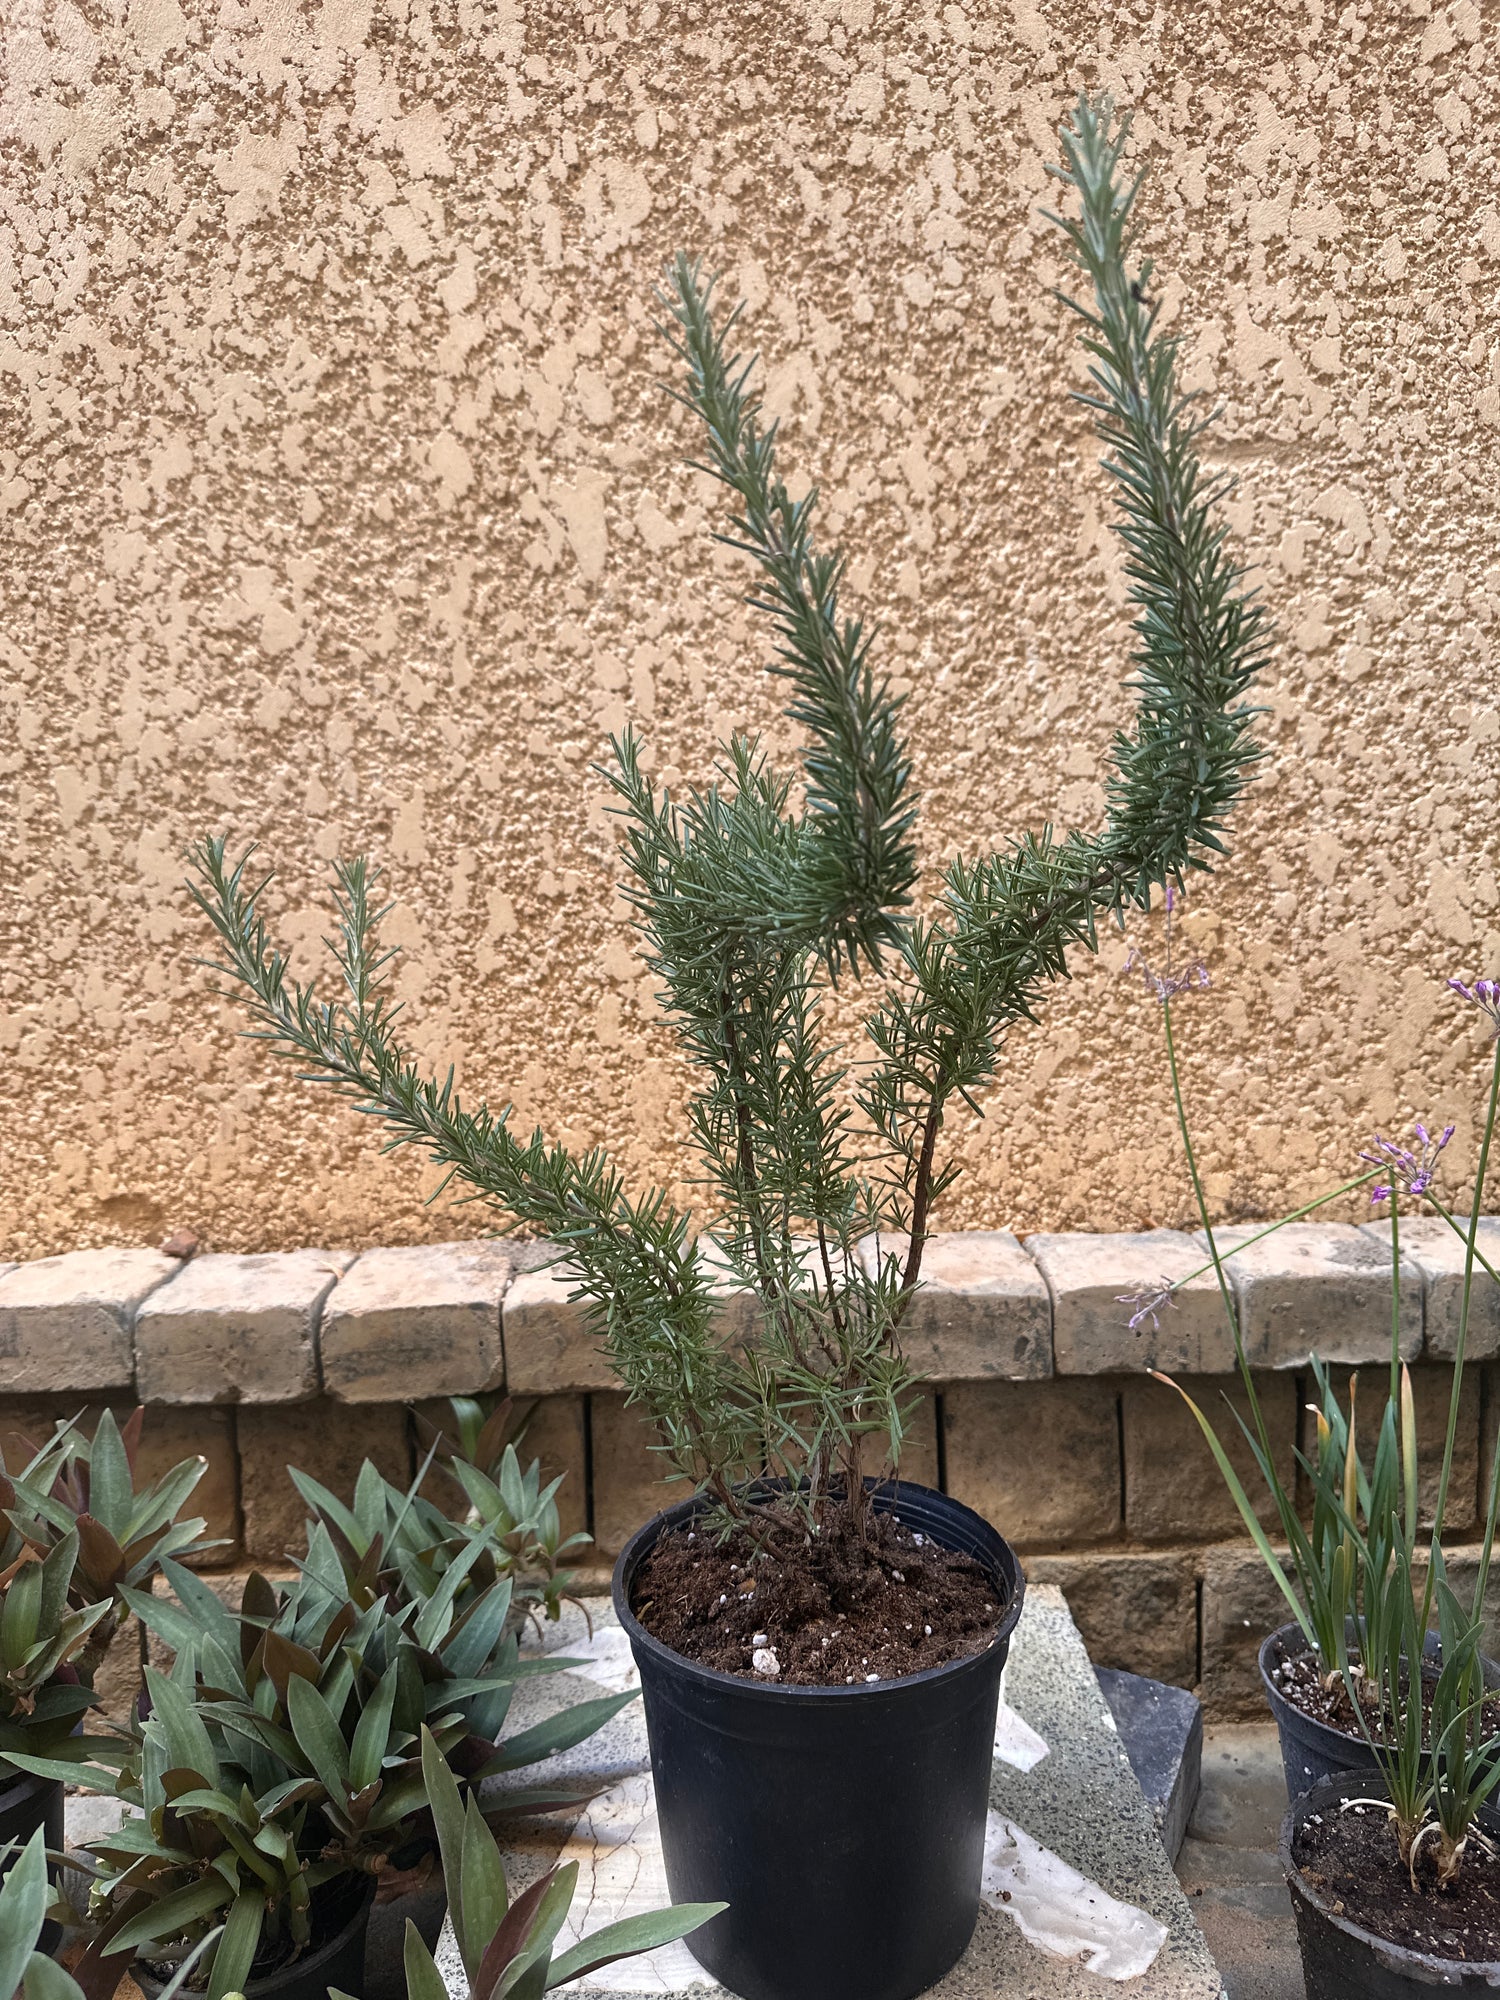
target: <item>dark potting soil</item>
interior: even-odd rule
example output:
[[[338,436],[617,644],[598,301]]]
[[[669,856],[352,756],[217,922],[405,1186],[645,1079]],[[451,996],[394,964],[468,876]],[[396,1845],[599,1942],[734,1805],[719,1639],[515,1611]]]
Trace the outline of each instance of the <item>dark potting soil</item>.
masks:
[[[1383,1802],[1332,1810],[1306,1819],[1293,1841],[1293,1859],[1306,1883],[1338,1914],[1396,1946],[1444,1959],[1481,1963],[1500,1961],[1500,1863],[1470,1835],[1457,1879],[1445,1889],[1435,1886],[1434,1839],[1425,1841],[1417,1859],[1418,1890],[1413,1890],[1407,1866],[1400,1859],[1390,1818]]]
[[[661,1536],[636,1573],[631,1606],[644,1627],[659,1641],[692,1661],[748,1679],[809,1686],[846,1685],[890,1679],[922,1672],[983,1651],[991,1643],[1005,1610],[1004,1592],[993,1576],[972,1557],[945,1550],[892,1515],[871,1512],[863,1540],[828,1532],[794,1557],[775,1561],[758,1555],[742,1531],[717,1545],[705,1530],[675,1529]]]
[[[1271,1677],[1279,1692],[1304,1715],[1342,1732],[1364,1738],[1342,1676],[1326,1689],[1318,1656],[1309,1651],[1285,1660],[1271,1668]],[[1500,1690],[1487,1696],[1482,1707],[1484,1733],[1500,1733]],[[1424,1716],[1430,1707],[1431,1692],[1437,1678],[1438,1668],[1431,1662],[1425,1662],[1423,1672]],[[1373,1704],[1361,1703],[1369,1727],[1375,1732],[1376,1716]]]

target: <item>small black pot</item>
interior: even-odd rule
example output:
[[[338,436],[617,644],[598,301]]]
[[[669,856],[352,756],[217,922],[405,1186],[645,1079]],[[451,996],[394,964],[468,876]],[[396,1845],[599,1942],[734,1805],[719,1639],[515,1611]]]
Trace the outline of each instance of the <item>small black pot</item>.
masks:
[[[1292,1801],[1339,1772],[1379,1772],[1376,1758],[1362,1735],[1341,1731],[1304,1713],[1281,1692],[1273,1678],[1273,1668],[1310,1650],[1301,1627],[1292,1621],[1270,1634],[1260,1646],[1258,1660],[1260,1674],[1277,1727],[1288,1796]]]
[[[1277,1727],[1289,1800],[1295,1798],[1340,1772],[1379,1773],[1380,1765],[1363,1734],[1342,1731],[1307,1715],[1280,1692],[1273,1679],[1273,1668],[1308,1651],[1306,1637],[1294,1621],[1271,1633],[1260,1647],[1258,1659],[1260,1673]],[[1481,1654],[1481,1664],[1486,1688],[1500,1688],[1500,1664]],[[1440,1640],[1436,1632],[1427,1633],[1423,1655],[1430,1661],[1440,1656]]]
[[[979,1515],[940,1493],[902,1482],[872,1486],[873,1504],[950,1550],[972,1554],[992,1572],[1007,1608],[997,1637],[982,1654],[901,1679],[837,1687],[781,1686],[742,1679],[691,1662],[648,1634],[630,1609],[634,1574],[661,1533],[693,1520],[702,1501],[688,1500],[655,1517],[626,1544],[613,1573],[613,1602],[639,1668],[668,1882],[674,1901],[724,1900],[730,1907],[687,1940],[692,1956],[742,2000],[910,2000],[936,1982],[965,1951],[977,1918],[1000,1676],[1023,1601],[1024,1578],[1013,1550]]]
[[[327,1922],[340,1925],[326,1941],[273,1973],[249,1981],[243,1989],[244,2000],[326,2000],[330,1986],[362,2000],[364,1985],[366,1938],[376,1886],[374,1878],[362,1873],[328,1884],[322,1911]],[[130,1969],[146,2000],[158,2000],[168,1980],[153,1976],[149,1968],[138,1960]]]
[[[0,1762],[0,1850],[12,1842],[22,1847],[40,1827],[45,1829],[45,1843],[50,1850],[61,1851],[64,1843],[64,1794],[61,1782],[15,1772],[5,1775],[5,1766]],[[50,1920],[44,1925],[36,1947],[47,1955],[55,1951],[62,1935],[60,1926]],[[0,1864],[0,1876],[8,1872],[18,1855]],[[56,1864],[48,1864],[49,1880],[56,1884],[58,1870]]]
[[[1388,1942],[1345,1917],[1323,1891],[1305,1879],[1293,1859],[1293,1843],[1300,1828],[1311,1815],[1336,1813],[1346,1798],[1387,1796],[1384,1779],[1363,1769],[1332,1775],[1292,1802],[1282,1822],[1279,1852],[1296,1919],[1307,2000],[1433,2000],[1434,1987],[1490,1992],[1500,1983],[1500,1962],[1479,1963],[1430,1956]],[[1500,1815],[1484,1809],[1479,1821],[1491,1838],[1500,1833]]]
[[[428,1949],[435,1952],[448,1906],[442,1873],[435,1867],[427,1885],[372,1908],[366,1936],[363,1985],[343,1990],[361,1993],[362,2000],[408,2000],[403,1954],[407,1921],[413,1922]]]

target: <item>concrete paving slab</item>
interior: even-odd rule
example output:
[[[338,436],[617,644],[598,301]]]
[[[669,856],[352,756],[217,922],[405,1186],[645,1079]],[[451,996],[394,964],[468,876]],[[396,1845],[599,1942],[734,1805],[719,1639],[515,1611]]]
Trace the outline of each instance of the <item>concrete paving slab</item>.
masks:
[[[1074,1957],[1053,1956],[1029,1941],[995,1893],[995,1908],[982,1908],[973,1943],[961,1963],[932,1991],[935,2000],[997,2000],[1001,1994],[1035,2000],[1076,2000],[1113,1991],[1146,2000],[1217,2000],[1222,1989],[1216,1968],[1165,1856],[1153,1817],[1060,1591],[1039,1585],[1030,1591],[1006,1672],[1007,1717],[997,1735],[1028,1770],[996,1760],[991,1797],[990,1882],[1020,1884],[1013,1905],[1075,1872],[1100,1893],[1092,1919],[1103,1917],[1100,1961],[1131,1964],[1144,1939],[1164,1938],[1148,1968],[1126,1978],[1101,1977]],[[507,1857],[516,1890],[564,1853],[590,1863],[597,1888],[590,1930],[603,1920],[615,1873],[649,1879],[656,1866],[644,1723],[639,1704],[632,1704],[599,1736],[567,1753],[548,1769],[590,1772],[612,1787],[590,1810],[592,1841],[534,1822],[521,1827]],[[581,1668],[521,1684],[511,1727],[525,1727],[571,1702],[636,1685],[629,1649],[607,1605],[594,1601],[592,1633],[576,1606],[544,1634],[546,1650],[582,1660]],[[601,1973],[586,1990],[593,2000],[624,2000],[644,1992],[695,2000],[725,2000],[724,1992],[680,1948]],[[466,1991],[449,1932],[438,1956],[452,1994]],[[1091,1919],[1082,1896],[1059,1920],[1084,1937]],[[592,1900],[581,1880],[579,1908]],[[1048,1745],[1037,1761],[1036,1737]]]
[[[1304,2000],[1304,1986],[1292,1910],[1275,1849],[1286,1802],[1285,1782],[1274,1725],[1268,1722],[1210,1727],[1205,1735],[1200,1798],[1179,1855],[1178,1873],[1198,1924],[1221,1970],[1229,2000]]]

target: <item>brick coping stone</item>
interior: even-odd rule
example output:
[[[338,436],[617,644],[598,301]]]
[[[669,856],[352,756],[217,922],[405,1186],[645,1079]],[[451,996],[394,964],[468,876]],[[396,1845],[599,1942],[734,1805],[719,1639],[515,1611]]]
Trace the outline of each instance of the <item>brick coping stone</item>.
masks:
[[[619,1387],[549,1245],[483,1239],[354,1253],[326,1248],[184,1260],[138,1246],[80,1251],[0,1269],[0,1393],[133,1391],[154,1403],[296,1402],[327,1393],[347,1403],[379,1403],[405,1393],[433,1396],[505,1387],[519,1395],[559,1395]],[[1233,1364],[1213,1277],[1196,1276],[1170,1304],[1148,1305],[1153,1289],[1195,1271],[1207,1255],[1201,1239],[1183,1232],[1037,1234],[1023,1243],[1005,1229],[934,1235],[926,1258],[932,1281],[916,1298],[910,1324],[911,1358],[930,1380],[958,1383],[1134,1373],[1149,1367],[1218,1374]],[[1226,1259],[1253,1364],[1282,1372],[1303,1367],[1313,1346],[1341,1364],[1382,1360],[1389,1350],[1390,1268],[1377,1225],[1299,1223]],[[1441,1223],[1403,1225],[1403,1349],[1412,1357],[1451,1357],[1460,1263]],[[1500,1288],[1477,1272],[1469,1353],[1475,1361],[1500,1356]],[[726,1330],[745,1326],[750,1304],[716,1266]],[[1225,1245],[1242,1243],[1253,1224],[1224,1230]],[[1486,1241],[1500,1241],[1500,1219],[1485,1219]]]

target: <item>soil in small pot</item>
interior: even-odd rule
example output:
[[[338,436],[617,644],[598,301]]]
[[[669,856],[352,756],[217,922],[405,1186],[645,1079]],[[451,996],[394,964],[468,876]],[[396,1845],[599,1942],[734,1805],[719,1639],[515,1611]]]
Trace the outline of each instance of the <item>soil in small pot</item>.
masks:
[[[1436,1886],[1431,1839],[1418,1855],[1416,1892],[1399,1855],[1389,1815],[1383,1802],[1309,1815],[1293,1839],[1292,1857],[1304,1880],[1334,1913],[1394,1945],[1433,1957],[1475,1963],[1500,1962],[1500,1860],[1486,1851],[1477,1838],[1468,1840],[1457,1880],[1442,1890]]]
[[[1317,1654],[1307,1651],[1270,1666],[1270,1676],[1280,1694],[1301,1713],[1322,1724],[1363,1739],[1363,1732],[1341,1675],[1330,1688],[1324,1686],[1322,1669]],[[1486,1735],[1500,1733],[1500,1690],[1487,1695],[1483,1705],[1483,1724]],[[1436,1662],[1426,1661],[1423,1672],[1424,1722],[1430,1706],[1431,1693],[1440,1671]],[[1374,1733],[1376,1720],[1373,1706],[1362,1702],[1366,1720]]]
[[[717,1544],[705,1529],[679,1528],[664,1533],[639,1565],[631,1605],[642,1625],[661,1643],[696,1663],[748,1679],[809,1686],[849,1685],[909,1676],[982,1652],[992,1643],[1005,1611],[1004,1595],[994,1576],[972,1557],[944,1549],[894,1515],[868,1511],[862,1539],[831,1530],[789,1559],[760,1558],[742,1530]]]

